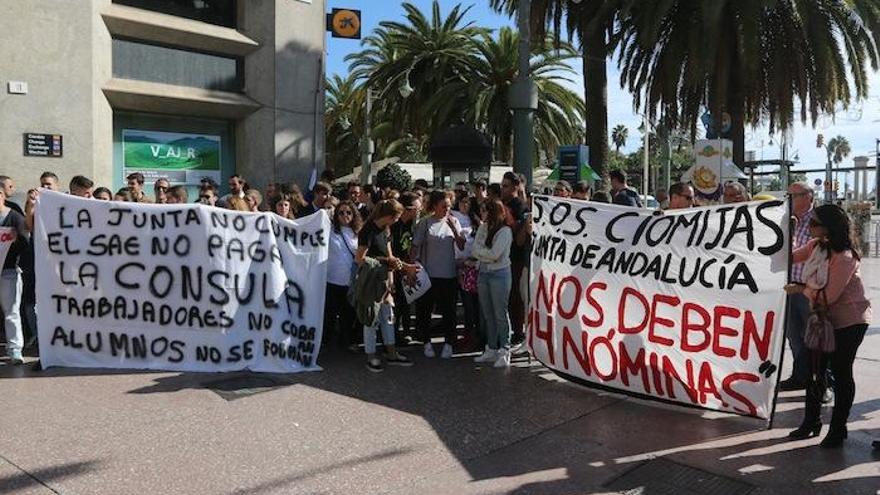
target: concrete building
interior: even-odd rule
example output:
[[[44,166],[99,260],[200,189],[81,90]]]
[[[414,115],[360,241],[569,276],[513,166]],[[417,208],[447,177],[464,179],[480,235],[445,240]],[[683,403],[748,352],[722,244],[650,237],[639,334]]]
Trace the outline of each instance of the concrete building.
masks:
[[[45,170],[56,172],[64,189],[72,176],[80,174],[114,190],[125,185],[127,172],[142,171],[147,175],[146,191],[152,195],[151,177],[168,175],[174,183],[197,185],[202,177],[211,176],[225,187],[227,177],[238,173],[260,189],[269,181],[307,183],[313,169],[321,170],[323,153],[323,92],[326,1],[317,0],[0,0],[0,163],[0,175],[10,175],[16,182],[19,201],[28,188],[37,187],[39,175]]]

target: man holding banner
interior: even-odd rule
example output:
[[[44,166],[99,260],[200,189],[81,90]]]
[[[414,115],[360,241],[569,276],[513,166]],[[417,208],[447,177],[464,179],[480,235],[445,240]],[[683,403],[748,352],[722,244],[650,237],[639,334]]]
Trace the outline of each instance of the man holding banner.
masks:
[[[21,271],[19,267],[19,257],[21,252],[25,247],[28,237],[24,217],[6,205],[6,192],[0,187],[0,259],[4,259],[3,267],[0,273],[0,307],[5,315],[4,326],[7,343],[7,351],[10,365],[22,364],[22,350],[24,341],[20,310],[22,287]]]

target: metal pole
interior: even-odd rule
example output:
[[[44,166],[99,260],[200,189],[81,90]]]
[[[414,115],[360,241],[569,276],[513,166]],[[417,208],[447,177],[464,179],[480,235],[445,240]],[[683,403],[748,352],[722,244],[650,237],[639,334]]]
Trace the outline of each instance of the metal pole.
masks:
[[[534,139],[534,114],[537,108],[537,90],[530,76],[530,35],[530,22],[531,0],[518,0],[518,26],[519,34],[518,57],[518,72],[510,93],[510,106],[514,114],[514,143],[513,166],[515,172],[525,175],[527,191],[532,187],[533,179]]]
[[[672,151],[672,139],[671,132],[668,132],[667,137],[667,155],[665,163],[665,190],[667,194],[671,186],[671,173]]]
[[[371,169],[372,157],[374,149],[374,144],[371,137],[371,132],[372,124],[371,120],[372,100],[372,91],[368,88],[366,92],[365,119],[365,127],[362,142],[362,158],[360,180],[361,184],[367,184],[371,183]]]
[[[644,134],[643,157],[643,206],[647,207],[647,200],[649,184],[649,134],[650,132],[647,114],[643,115]]]
[[[876,139],[876,146],[875,153],[876,151],[875,183],[875,209],[880,210],[880,139]],[[867,182],[867,175],[865,179],[866,184]]]
[[[830,148],[826,146],[827,155],[825,185],[825,203],[832,203],[834,198],[832,197],[833,191],[832,160],[832,156]]]

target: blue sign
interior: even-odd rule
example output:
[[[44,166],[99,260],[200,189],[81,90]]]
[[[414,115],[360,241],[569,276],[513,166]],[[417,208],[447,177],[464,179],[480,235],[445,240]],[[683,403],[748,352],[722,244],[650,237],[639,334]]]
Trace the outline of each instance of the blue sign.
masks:
[[[589,158],[587,146],[582,145],[574,145],[570,146],[560,146],[558,150],[558,179],[566,181],[573,184],[581,180],[583,168],[587,163]]]

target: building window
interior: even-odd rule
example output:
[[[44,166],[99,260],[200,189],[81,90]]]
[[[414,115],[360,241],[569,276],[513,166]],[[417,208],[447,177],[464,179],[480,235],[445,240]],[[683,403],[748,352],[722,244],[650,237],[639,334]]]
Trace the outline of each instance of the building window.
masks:
[[[243,88],[241,59],[221,56],[121,39],[113,39],[113,76],[117,78],[130,79],[215,90],[240,92]]]
[[[112,0],[116,3],[158,12],[187,18],[232,28],[236,27],[236,0]]]

